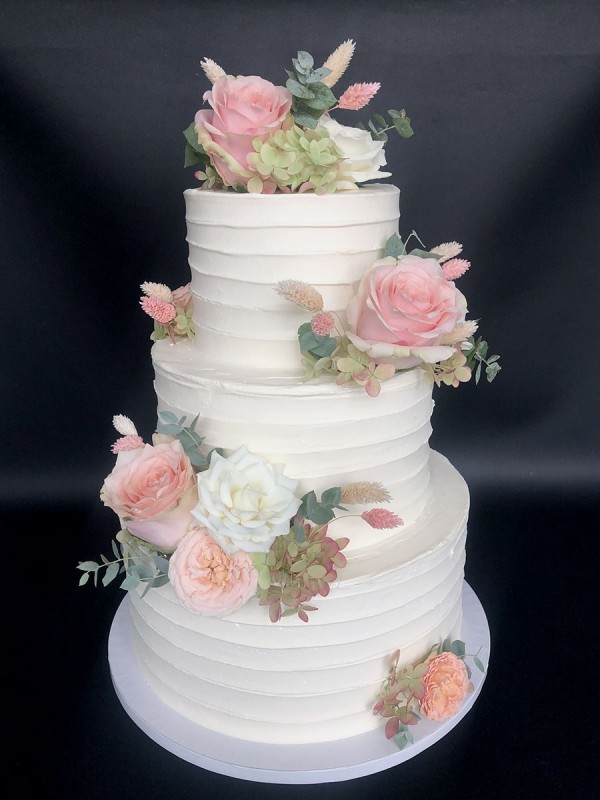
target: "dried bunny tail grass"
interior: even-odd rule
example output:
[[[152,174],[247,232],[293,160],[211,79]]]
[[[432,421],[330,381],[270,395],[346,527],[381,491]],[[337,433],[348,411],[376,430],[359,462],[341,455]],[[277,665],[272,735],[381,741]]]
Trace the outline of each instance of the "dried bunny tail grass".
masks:
[[[321,82],[330,88],[333,87],[345,72],[352,58],[356,44],[352,39],[348,39],[338,46],[334,52],[328,57],[323,66],[331,70],[330,74],[324,77]]]
[[[305,310],[314,313],[322,311],[324,303],[322,295],[311,285],[301,281],[289,279],[278,282],[276,289],[277,293],[283,298]]]
[[[141,290],[146,296],[166,302],[172,302],[172,292],[170,288],[164,284],[149,282],[145,282],[140,285]]]
[[[469,320],[459,324],[442,338],[441,344],[451,346],[458,345],[465,341],[477,331],[478,327],[477,321]]]
[[[210,82],[214,84],[218,79],[226,75],[225,71],[213,60],[205,57],[200,63],[201,66],[206,76]]]
[[[450,242],[444,242],[430,249],[430,252],[434,253],[440,256],[439,263],[443,263],[449,259],[456,257],[461,253],[463,248],[462,244],[455,241]]]
[[[134,424],[131,419],[124,415],[114,415],[112,421],[114,428],[123,436],[138,436],[137,431]]]
[[[391,496],[387,489],[379,482],[353,482],[342,487],[341,500],[342,503],[351,505],[364,504],[369,504],[383,502],[390,502]]]
[[[366,106],[379,90],[382,84],[378,83],[356,83],[348,87],[340,97],[338,103],[338,108],[350,110],[359,110]]]

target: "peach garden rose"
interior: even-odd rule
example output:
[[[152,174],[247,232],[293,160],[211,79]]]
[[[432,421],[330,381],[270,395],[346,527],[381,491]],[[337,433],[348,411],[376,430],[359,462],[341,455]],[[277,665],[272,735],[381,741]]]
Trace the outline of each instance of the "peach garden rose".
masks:
[[[291,107],[292,97],[289,91],[257,76],[240,76],[236,78],[222,76],[215,81],[211,90],[204,94],[203,99],[208,102],[213,110],[199,110],[195,117],[195,127],[199,142],[210,157],[225,186],[246,185],[254,173],[250,171],[247,156],[254,151],[251,143],[257,137],[264,141],[280,129]]]
[[[423,716],[431,720],[440,721],[452,716],[458,711],[468,692],[469,682],[466,666],[461,659],[451,652],[444,652],[430,660],[428,670],[423,678],[424,692],[420,708]]]
[[[110,475],[106,477],[101,492],[101,498],[104,504],[112,509],[121,519],[122,523],[132,534],[166,552],[173,551],[194,520],[190,512],[197,501],[196,483],[193,468],[179,440],[152,445],[147,444],[139,448],[118,453],[116,465]]]
[[[443,271],[436,259],[407,255],[397,259],[388,256],[376,262],[361,281],[358,291],[346,310],[350,330],[348,337],[357,348],[372,358],[391,360],[398,368],[408,368],[423,362],[434,363],[451,357],[456,348],[441,344],[444,337],[465,319],[467,308],[465,296],[444,275]]]
[[[226,616],[244,605],[256,592],[258,584],[257,573],[248,554],[240,551],[228,556],[203,527],[197,527],[190,530],[180,542],[169,563],[169,579],[181,604],[190,610],[203,616],[218,617]]]

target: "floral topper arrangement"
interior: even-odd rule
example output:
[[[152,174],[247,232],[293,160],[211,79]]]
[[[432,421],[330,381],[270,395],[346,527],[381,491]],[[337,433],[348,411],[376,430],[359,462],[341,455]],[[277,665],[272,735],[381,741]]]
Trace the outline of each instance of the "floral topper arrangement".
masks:
[[[335,313],[324,310],[324,299],[316,288],[304,282],[292,279],[281,281],[275,289],[283,298],[313,315],[311,321],[302,324],[297,332],[306,381],[327,374],[335,375],[337,384],[351,383],[363,387],[371,397],[379,394],[382,382],[391,378],[399,371],[419,367],[438,385],[444,384],[456,387],[470,379],[474,370],[477,384],[484,363],[488,382],[492,381],[501,369],[498,355],[488,356],[488,344],[482,338],[473,339],[479,322],[466,319],[467,300],[454,283],[471,267],[468,260],[456,257],[462,252],[462,245],[456,242],[443,243],[429,250],[418,248],[407,251],[407,243],[394,233],[387,241],[383,258],[375,262],[362,279],[355,295],[345,310],[346,323]]]
[[[329,488],[318,497],[313,490],[299,498],[296,481],[285,476],[282,464],[274,464],[243,446],[227,456],[218,448],[207,452],[196,429],[197,417],[187,426],[185,416],[179,419],[171,412],[162,412],[151,444],[145,443],[130,419],[120,414],[112,420],[120,436],[111,448],[117,457],[115,467],[105,479],[100,496],[104,504],[118,515],[122,527],[112,544],[113,559],[102,555],[100,561],[79,562],[80,586],[92,579],[97,586],[100,573],[104,587],[123,574],[122,590],[137,590],[143,583],[145,592],[170,582],[181,605],[199,615],[222,617],[230,614],[258,595],[258,605],[266,606],[272,623],[292,614],[307,623],[309,613],[318,609],[310,603],[316,596],[327,596],[346,560],[342,552],[349,542],[348,537],[330,538],[329,527],[351,515],[336,516],[336,510],[346,511],[345,505],[373,505],[390,501],[390,494],[378,483],[367,482]],[[372,529],[392,529],[403,524],[402,519],[388,509],[377,507],[364,511],[360,516]]]
[[[387,677],[382,684],[372,713],[386,719],[385,734],[388,739],[392,739],[401,750],[414,741],[410,729],[423,718],[436,721],[442,721],[456,714],[467,696],[474,688],[471,682],[471,670],[467,662],[464,642],[449,638],[432,647],[428,655],[420,662],[399,667],[400,651],[396,651]],[[474,665],[482,672],[486,671],[478,654],[472,656]]]
[[[340,45],[319,68],[315,69],[313,57],[307,51],[299,51],[292,63],[285,86],[277,86],[259,76],[231,76],[211,59],[203,59],[202,67],[213,88],[203,95],[211,110],[198,110],[193,123],[183,132],[186,139],[185,166],[201,165],[195,176],[203,182],[203,188],[259,193],[314,191],[318,194],[357,189],[357,183],[391,176],[379,168],[387,164],[383,148],[392,129],[405,139],[413,135],[410,119],[403,110],[388,109],[389,120],[379,114],[355,127],[342,125],[330,115],[338,109],[357,111],[365,107],[381,88],[378,82],[351,84],[337,99],[332,90],[346,70],[354,53],[355,43],[348,39]]]

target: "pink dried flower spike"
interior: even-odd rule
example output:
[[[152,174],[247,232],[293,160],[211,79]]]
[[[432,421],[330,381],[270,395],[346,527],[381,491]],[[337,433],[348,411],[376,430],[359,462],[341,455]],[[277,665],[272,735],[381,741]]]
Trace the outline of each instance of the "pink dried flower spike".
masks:
[[[328,312],[321,312],[313,317],[311,321],[311,328],[314,333],[320,336],[329,336],[335,325],[335,321],[333,315]]]
[[[444,263],[442,268],[445,276],[448,280],[455,280],[461,277],[470,268],[471,264],[469,260],[458,258],[453,258]]]
[[[353,84],[346,89],[339,99],[338,104],[338,109],[355,110],[359,110],[366,106],[375,95],[381,87],[380,83],[376,82],[374,83],[359,83]]]
[[[176,316],[176,310],[174,304],[152,297],[145,296],[140,299],[140,304],[142,308],[152,319],[161,324],[168,325]]]
[[[390,529],[400,526],[404,524],[402,519],[394,513],[386,509],[378,508],[363,512],[361,516],[370,526],[376,529]]]
[[[115,455],[121,452],[129,451],[145,447],[144,446],[144,440],[138,435],[129,434],[120,438],[112,445],[111,450]]]

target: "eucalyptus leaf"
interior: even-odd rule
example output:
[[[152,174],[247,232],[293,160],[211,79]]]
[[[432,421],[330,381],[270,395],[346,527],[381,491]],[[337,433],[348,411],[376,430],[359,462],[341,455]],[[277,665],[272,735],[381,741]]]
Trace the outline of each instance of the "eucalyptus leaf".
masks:
[[[298,126],[305,127],[310,129],[314,129],[318,126],[318,121],[321,115],[319,113],[315,116],[304,111],[302,112],[294,112],[293,114],[295,122]]]
[[[451,643],[450,652],[454,653],[457,657],[465,657],[465,643],[460,640],[456,640]]]
[[[172,423],[178,425],[178,418],[173,412],[169,411],[161,411],[158,416],[167,423]]]
[[[126,591],[133,590],[139,585],[140,581],[139,576],[135,575],[128,572],[127,576],[121,584],[120,583],[120,588]]]
[[[414,131],[411,126],[409,117],[403,116],[404,117],[395,118],[393,121],[394,127],[401,137],[405,138],[409,138],[414,135]]]
[[[416,248],[410,251],[409,255],[413,255],[422,258],[428,258],[437,260],[438,256],[428,251],[422,249]]]
[[[153,568],[145,564],[135,563],[127,568],[128,574],[137,576],[139,579],[144,581],[149,580],[153,577],[154,573]]]
[[[473,661],[476,667],[483,673],[485,672],[485,668],[481,660],[478,656],[474,656]]]
[[[202,164],[206,162],[206,158],[201,155],[187,142],[186,142],[184,154],[184,168],[197,165]]]
[[[90,575],[89,571],[81,575],[79,582],[79,587],[84,585],[88,582]]]
[[[482,366],[483,361],[482,363],[480,360],[476,369],[475,377],[475,381],[476,385],[478,384],[481,376]]]
[[[398,234],[394,234],[388,238],[385,247],[385,257],[391,257],[398,258],[398,257],[406,254],[406,249],[404,244]]]
[[[170,582],[168,575],[158,575],[153,579],[152,584],[152,588],[159,588],[164,585]]]
[[[341,501],[341,496],[342,492],[341,487],[334,487],[324,491],[321,496],[321,503],[332,506],[338,506]]]
[[[325,110],[330,108],[336,104],[336,98],[331,89],[324,84],[320,83],[312,84],[311,93],[314,97],[307,100],[306,104],[311,108],[321,110]]]
[[[312,56],[309,52],[300,50],[297,54],[297,60],[299,64],[303,69],[307,70],[312,69],[314,64],[314,60]]]
[[[492,382],[497,375],[501,368],[497,362],[487,364],[489,365],[486,368],[486,375],[488,382]]]
[[[85,561],[78,564],[77,569],[88,572],[96,571],[101,567],[98,563],[94,561]]]
[[[112,563],[107,567],[104,575],[102,579],[102,583],[105,587],[114,580],[117,576],[119,572],[119,563]]]
[[[303,85],[298,81],[290,77],[286,82],[286,87],[294,97],[298,97],[307,100],[313,100],[316,96],[314,92]]]
[[[112,540],[111,544],[113,553],[116,559],[121,559],[121,554],[119,550],[119,546],[115,540]]]
[[[158,555],[154,555],[153,560],[157,570],[160,573],[168,573],[169,567],[169,561],[165,557]]]
[[[294,518],[293,526],[294,538],[297,543],[302,543],[306,541],[306,533],[301,521],[298,516]]]

